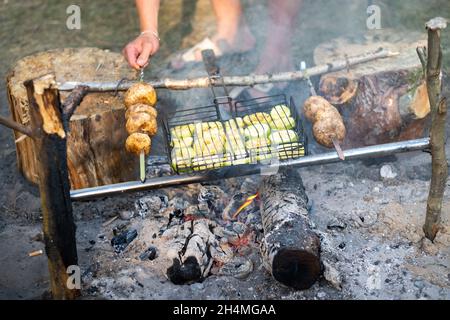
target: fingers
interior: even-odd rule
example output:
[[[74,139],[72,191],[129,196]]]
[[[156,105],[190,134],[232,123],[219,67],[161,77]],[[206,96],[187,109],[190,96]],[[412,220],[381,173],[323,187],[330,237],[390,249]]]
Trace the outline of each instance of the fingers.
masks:
[[[151,38],[142,36],[137,38],[126,46],[123,51],[123,54],[126,59],[131,67],[138,70],[144,68],[148,65],[149,59],[159,48],[159,41],[155,38]]]
[[[139,57],[139,52],[136,47],[136,46],[131,43],[124,48],[123,53],[123,54],[131,67],[135,69],[139,69],[142,67],[137,63],[138,55]]]
[[[153,47],[151,43],[145,42],[144,42],[142,47],[142,51],[140,53],[138,58],[137,59],[137,64],[138,64],[140,68],[146,67],[148,64],[149,58],[153,51]]]

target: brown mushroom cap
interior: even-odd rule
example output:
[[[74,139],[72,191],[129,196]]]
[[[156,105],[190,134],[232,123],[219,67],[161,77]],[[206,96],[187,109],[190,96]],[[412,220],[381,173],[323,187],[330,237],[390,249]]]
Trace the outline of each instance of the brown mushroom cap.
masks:
[[[133,153],[139,155],[143,150],[147,156],[150,152],[151,146],[151,141],[150,137],[146,134],[140,133],[133,133],[127,138],[126,143],[126,149],[128,152]]]
[[[124,96],[124,100],[126,108],[128,108],[136,104],[145,104],[151,106],[155,106],[157,101],[157,95],[155,90],[150,84],[139,82],[140,83],[133,84],[126,92]]]
[[[314,136],[318,143],[326,147],[331,148],[333,147],[333,138],[336,139],[340,144],[344,141],[346,134],[346,129],[344,123],[339,119],[329,117],[325,117],[318,121],[313,125],[313,132]]]
[[[129,134],[138,133],[136,132],[145,133],[149,135],[154,136],[157,132],[158,128],[157,126],[157,122],[156,118],[152,116],[147,113],[132,113],[129,117],[126,123],[126,129]]]
[[[139,103],[141,104],[136,104],[129,107],[126,112],[125,114],[125,118],[127,119],[129,118],[131,114],[142,113],[146,113],[150,115],[155,118],[159,115],[158,114],[157,110],[153,107],[149,105],[143,104]]]
[[[316,116],[317,112],[321,110],[323,110],[322,111],[329,108],[334,108],[327,100],[322,97],[318,96],[313,96],[309,98],[305,101],[305,102],[303,111],[307,119],[314,123],[314,122],[318,120]]]

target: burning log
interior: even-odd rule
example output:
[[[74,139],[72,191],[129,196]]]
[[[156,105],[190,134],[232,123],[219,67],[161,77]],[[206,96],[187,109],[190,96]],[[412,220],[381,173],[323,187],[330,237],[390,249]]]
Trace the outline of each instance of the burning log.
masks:
[[[263,181],[260,189],[261,205],[261,210],[264,232],[261,248],[264,266],[273,276],[278,281],[288,286],[301,290],[310,288],[320,276],[321,269],[320,262],[320,241],[318,235],[311,230],[307,206],[308,199],[300,175],[294,170],[288,170],[279,171],[279,174],[267,177]]]
[[[339,109],[344,118],[345,125],[347,129],[347,136],[344,142],[345,148],[387,143],[402,140],[416,139],[422,137],[430,110],[425,82],[422,76],[422,68],[416,54],[416,47],[424,45],[425,41],[422,34],[407,33],[403,34],[396,32],[389,33],[384,30],[381,34],[371,33],[362,38],[359,43],[353,39],[339,38],[317,47],[314,54],[315,62],[319,64],[346,56],[355,54],[376,48],[400,52],[398,56],[385,59],[380,63],[375,61],[356,66],[350,70],[332,73],[322,76],[320,84],[319,93]]]
[[[64,124],[67,134],[67,155],[71,188],[77,189],[135,180],[139,177],[137,159],[125,151],[124,146],[126,138],[123,100],[108,93],[93,93],[85,95],[81,89],[78,95],[61,94],[61,99],[66,105]],[[0,123],[8,125],[14,124],[18,167],[27,179],[34,183],[38,182],[38,167],[36,159],[37,151],[33,142],[28,136],[30,132],[30,107],[28,103],[27,94],[23,85],[24,81],[51,73],[55,74],[57,83],[71,80],[92,81],[118,80],[124,77],[134,78],[135,74],[127,65],[120,54],[92,48],[63,49],[44,52],[21,59],[11,71],[7,79],[7,93],[10,109],[14,123],[0,119]]]
[[[209,219],[198,219],[185,222],[170,229],[163,234],[163,238],[175,240],[171,246],[173,249],[167,254],[172,261],[172,265],[166,271],[167,277],[175,284],[183,284],[197,282],[203,280],[209,273],[214,261],[220,254],[220,244],[215,235],[213,230],[218,226]]]

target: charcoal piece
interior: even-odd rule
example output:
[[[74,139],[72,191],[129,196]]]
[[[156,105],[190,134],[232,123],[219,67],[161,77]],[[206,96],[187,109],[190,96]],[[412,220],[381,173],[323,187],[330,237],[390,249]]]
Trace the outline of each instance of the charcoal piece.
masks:
[[[151,260],[151,261],[157,258],[158,256],[158,251],[156,247],[152,246],[151,246],[139,256],[140,260],[144,261],[147,260]]]
[[[117,236],[122,233],[126,229],[129,224],[129,222],[127,221],[122,223],[121,223],[114,227],[113,230],[113,235],[116,236]]]
[[[125,249],[137,236],[137,230],[133,229],[131,230],[126,230],[112,238],[111,243],[116,253],[119,253],[125,250]]]

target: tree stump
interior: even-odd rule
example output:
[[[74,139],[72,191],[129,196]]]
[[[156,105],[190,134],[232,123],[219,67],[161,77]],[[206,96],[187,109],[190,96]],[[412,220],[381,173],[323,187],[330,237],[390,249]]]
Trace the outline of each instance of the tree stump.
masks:
[[[137,159],[125,151],[124,145],[127,134],[125,128],[124,108],[121,96],[114,97],[112,93],[93,93],[87,95],[72,117],[69,125],[67,158],[68,162],[70,183],[72,189],[84,188],[135,180],[139,177]],[[22,59],[16,64],[7,77],[7,92],[11,113],[14,120],[26,126],[30,126],[30,116],[27,95],[23,82],[51,73],[55,74],[57,83],[69,81],[117,81],[123,78],[135,79],[136,75],[134,71],[130,69],[120,54],[94,48],[83,48],[79,49],[60,49],[39,53]],[[28,180],[34,183],[38,182],[35,145],[31,139],[15,131],[17,158],[18,168]],[[69,93],[61,93],[62,103],[66,99]]]
[[[422,33],[401,32],[396,30],[383,30],[371,32],[360,38],[339,38],[316,47],[314,54],[315,64],[322,64],[333,60],[353,56],[381,48],[400,53],[397,56],[358,65],[347,70],[333,73],[322,76],[320,83],[319,93],[337,107],[343,116],[347,131],[347,136],[343,146],[348,147],[357,147],[418,138],[423,137],[430,109],[426,87],[421,64],[415,49],[426,44],[426,39]]]

